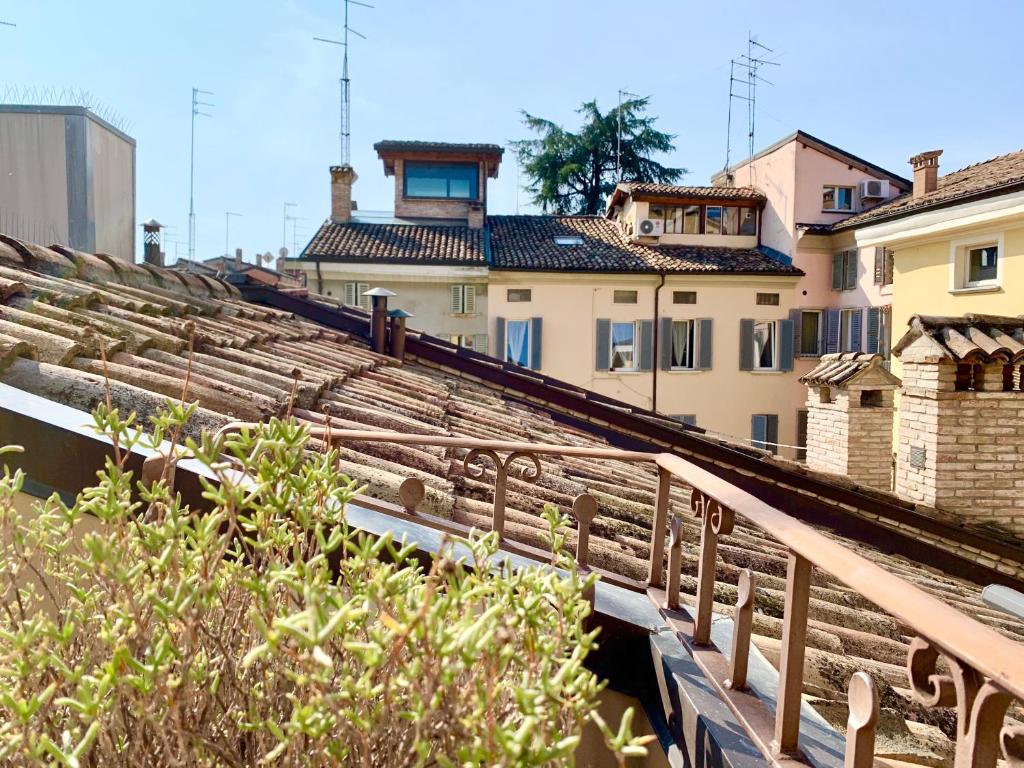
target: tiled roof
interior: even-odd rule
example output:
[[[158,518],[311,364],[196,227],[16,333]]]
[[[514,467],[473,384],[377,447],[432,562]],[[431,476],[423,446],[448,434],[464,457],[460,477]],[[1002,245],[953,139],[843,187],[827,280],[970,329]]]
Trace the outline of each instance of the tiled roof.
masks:
[[[462,154],[463,153],[477,153],[482,152],[503,154],[504,149],[501,145],[486,143],[459,143],[405,140],[382,140],[373,145],[374,150],[378,152],[387,151],[411,151]]]
[[[827,235],[831,233],[833,229],[833,224],[813,223],[797,223],[796,226],[797,230],[805,231],[810,234],[823,235]]]
[[[867,375],[874,374],[873,381],[881,380],[886,381],[893,386],[899,386],[900,380],[882,367],[883,360],[880,355],[860,352],[832,353],[822,355],[817,366],[799,379],[801,383],[811,386],[827,385],[841,387],[855,383]]]
[[[1024,189],[1024,149],[963,168],[939,178],[936,190],[916,198],[909,193],[864,212],[850,217],[832,226],[834,232],[884,220],[906,216],[927,209],[952,205],[978,198]]]
[[[359,262],[378,262],[440,264],[473,266],[486,264],[483,230],[461,225],[372,224],[358,223],[340,224],[328,221],[324,223],[305,250],[303,256]]]
[[[958,362],[985,363],[1024,363],[1024,317],[1013,317],[969,314],[959,317],[914,315],[909,322],[910,328],[893,348],[893,353],[899,356],[910,344],[924,338],[936,357],[943,358]]]
[[[634,196],[651,196],[686,199],[716,199],[766,201],[766,195],[751,187],[705,186],[685,186],[645,182],[621,182],[617,187]]]
[[[109,393],[116,407],[137,411],[141,425],[168,397],[179,398],[189,369],[188,397],[200,404],[187,433],[216,429],[233,420],[260,420],[289,411],[308,424],[347,428],[604,447],[608,431],[556,420],[549,409],[517,400],[511,378],[501,387],[488,386],[486,379],[411,357],[402,364],[370,351],[361,337],[333,330],[285,312],[241,301],[235,288],[212,279],[98,257],[76,260],[45,248],[0,242],[0,382],[85,411],[105,398],[104,373],[110,378]],[[591,527],[591,564],[639,580],[647,575],[656,471],[652,466],[553,455],[545,458],[539,479],[509,477],[505,528],[508,538],[537,546],[543,545],[541,513],[545,502],[569,507],[575,495],[587,491],[598,499],[601,511]],[[842,709],[850,671],[864,668],[879,682],[887,716],[921,718],[921,707],[910,702],[904,668],[908,650],[906,628],[822,571],[814,572],[809,606],[807,691],[821,703]],[[420,510],[483,529],[489,526],[491,485],[464,473],[463,450],[359,442],[340,448],[341,468],[375,496],[394,501],[399,483],[411,476],[423,480],[428,492]],[[768,534],[738,518],[733,532],[718,545],[716,611],[729,613],[742,568],[754,569],[758,582],[753,642],[775,660],[781,634],[788,552]],[[930,567],[845,539],[847,545],[942,600],[1017,640],[1024,639],[1024,623],[983,605],[977,585],[938,573]],[[951,741],[934,725],[917,724],[913,735],[879,736],[879,754],[898,754],[900,760],[938,765],[951,754]],[[689,489],[673,486],[670,504],[682,522],[684,601],[695,593],[700,527],[689,508]],[[679,428],[695,450],[703,442]],[[338,312],[363,325],[365,314]],[[190,333],[196,345],[190,366],[187,348]],[[496,363],[480,362],[478,374]]]
[[[599,216],[492,216],[488,217],[491,239],[492,268],[553,271],[609,272],[639,273],[664,271],[672,273],[769,274],[802,275],[801,271],[774,259],[755,249],[685,246],[653,246],[631,241],[623,235],[617,223]],[[583,243],[563,245],[557,244],[554,238],[579,237]]]

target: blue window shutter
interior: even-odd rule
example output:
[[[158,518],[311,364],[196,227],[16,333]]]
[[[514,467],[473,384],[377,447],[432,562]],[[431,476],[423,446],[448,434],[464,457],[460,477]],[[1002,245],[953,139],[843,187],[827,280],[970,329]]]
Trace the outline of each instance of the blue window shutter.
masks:
[[[794,362],[794,321],[789,319],[778,321],[779,353],[779,362],[778,366],[780,371],[792,371]]]
[[[754,321],[751,319],[740,319],[740,352],[739,369],[746,371],[753,370],[754,345],[753,338]]]
[[[836,309],[829,309],[825,311],[826,334],[825,335],[825,353],[835,353],[839,351],[840,319],[840,310]]]
[[[754,448],[765,449],[764,441],[767,439],[767,416],[763,414],[753,414],[751,418],[751,440]]]
[[[653,320],[641,320],[639,323],[639,340],[640,350],[638,367],[640,371],[651,371],[653,368]]]
[[[867,310],[868,314],[867,325],[867,335],[866,352],[873,354],[880,353],[879,345],[880,337],[880,320],[881,308],[873,307]]]
[[[597,319],[596,324],[596,339],[595,370],[600,371],[608,371],[610,368],[610,327],[611,321],[608,319]]]
[[[698,361],[697,368],[701,370],[710,370],[712,367],[713,353],[713,327],[711,318],[698,319],[698,331],[697,335],[698,341]]]
[[[789,319],[792,324],[793,329],[792,340],[794,355],[800,355],[802,347],[801,339],[802,327],[802,310],[798,309],[792,309],[789,313]]]
[[[767,443],[766,449],[774,454],[778,453],[778,414],[765,414],[766,426],[765,431],[766,435],[765,439]]]
[[[494,356],[503,362],[506,361],[506,322],[504,317],[497,317],[495,322],[494,343]]]
[[[850,330],[850,352],[860,352],[863,348],[862,344],[863,310],[858,309],[851,311]]]
[[[540,370],[542,366],[542,359],[541,355],[542,349],[542,318],[538,317],[530,318],[530,343],[531,347],[530,356],[530,367],[534,370]]]
[[[668,317],[662,317],[659,321],[658,343],[659,349],[660,366],[661,370],[667,370],[671,369],[672,355],[672,318]]]

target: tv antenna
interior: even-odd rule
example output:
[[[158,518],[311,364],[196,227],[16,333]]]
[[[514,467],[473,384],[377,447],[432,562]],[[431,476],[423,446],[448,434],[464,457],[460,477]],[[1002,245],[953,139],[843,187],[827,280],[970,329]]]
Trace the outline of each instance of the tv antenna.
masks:
[[[200,107],[211,107],[215,105],[200,100],[200,96],[210,96],[215,94],[193,86],[192,92],[191,127],[190,160],[190,195],[189,212],[188,259],[195,260],[196,232],[194,202],[194,179],[195,117],[200,116],[212,117],[213,116],[200,110]]]
[[[771,57],[775,51],[761,43],[748,32],[747,53],[730,60],[729,105],[727,124],[727,146],[725,168],[726,172],[730,166],[731,146],[731,127],[733,102],[738,99],[747,102],[748,132],[748,157],[753,157],[755,142],[756,104],[757,83],[774,84],[770,81],[764,78],[758,73],[763,66],[780,66],[780,63]]]
[[[621,147],[622,125],[622,110],[623,96],[640,99],[642,96],[619,88],[618,93],[617,122],[616,145],[616,183],[620,182],[622,178],[621,173]]]
[[[226,210],[225,215],[225,256],[226,258],[230,256],[229,244],[230,226],[230,219],[233,217],[242,217],[243,214]]]
[[[14,23],[8,22],[0,20],[0,26],[5,26],[14,27],[18,26]]]
[[[316,41],[342,46],[343,51],[342,75],[340,81],[340,161],[342,166],[350,166],[350,113],[351,109],[350,94],[350,82],[348,66],[349,32],[364,40],[368,38],[349,26],[349,8],[350,4],[372,9],[375,6],[356,0],[344,0],[344,33],[342,41],[318,37],[312,38]]]

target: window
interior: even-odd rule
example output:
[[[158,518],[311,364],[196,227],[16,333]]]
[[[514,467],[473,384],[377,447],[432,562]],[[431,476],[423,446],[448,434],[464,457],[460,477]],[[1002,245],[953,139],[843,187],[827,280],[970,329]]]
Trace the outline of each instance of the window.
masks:
[[[739,234],[745,236],[756,236],[757,232],[757,211],[753,208],[739,208],[739,215],[740,220],[739,225]]]
[[[475,304],[476,296],[476,285],[451,285],[450,288],[450,314],[476,314],[476,308]]]
[[[989,289],[997,288],[1001,284],[1002,272],[1000,257],[1003,248],[1002,235],[979,241],[978,237],[968,241],[955,241],[951,247],[951,279],[950,290]]]
[[[832,289],[843,291],[852,290],[856,287],[857,275],[858,253],[857,249],[847,249],[833,254],[832,277]]]
[[[666,212],[665,219],[665,226],[664,230],[666,234],[680,234],[684,232],[684,209],[679,207],[672,207]]]
[[[720,234],[753,236],[757,235],[757,208],[730,206],[706,206],[697,205],[675,206],[651,205],[648,210],[648,218],[664,221],[664,234]],[[702,231],[702,217],[705,225]]]
[[[740,209],[735,207],[723,207],[724,216],[723,229],[723,234],[730,235],[739,235],[739,213]]]
[[[611,370],[636,370],[635,342],[636,332],[635,324],[631,322],[627,323],[613,322],[611,326]]]
[[[553,237],[554,243],[559,246],[579,246],[584,244],[584,241],[582,237],[577,235],[568,235],[564,236],[557,236]]]
[[[683,208],[683,234],[700,234],[700,229],[701,207],[698,205],[688,205]]]
[[[828,212],[832,211],[849,212],[853,212],[854,191],[854,187],[836,186],[825,186],[823,189],[823,195],[822,210]]]
[[[507,289],[507,301],[511,303],[520,302],[528,302],[532,301],[532,289]]]
[[[406,198],[442,198],[466,200],[478,200],[478,165],[473,163],[435,163],[406,161],[404,165],[404,194]]]
[[[707,206],[705,210],[705,234],[722,234],[722,224],[723,210],[721,206]]]
[[[452,335],[448,337],[451,343],[485,354],[488,354],[488,338],[486,334],[476,334],[472,335]]]
[[[696,291],[673,291],[673,304],[697,304],[697,295]]]
[[[755,321],[753,329],[754,353],[754,370],[776,370],[777,344],[776,323],[772,321]]]
[[[613,303],[622,304],[636,304],[638,300],[638,292],[634,290],[615,290],[613,293]]]
[[[821,356],[822,328],[822,312],[818,310],[805,310],[800,312],[800,338],[799,355],[816,356]]]
[[[773,414],[752,414],[751,443],[753,447],[776,454],[778,453],[778,414]]]
[[[780,297],[778,293],[756,293],[756,304],[763,306],[778,306],[780,303]]]
[[[840,311],[840,352],[861,352],[862,309],[845,309]]]
[[[696,358],[695,351],[696,346],[695,321],[691,320],[672,321],[670,344],[671,370],[691,370],[695,368],[695,362]]]
[[[874,280],[875,285],[884,286],[891,285],[893,281],[893,251],[882,247],[875,247]]]
[[[346,282],[343,286],[343,293],[342,304],[348,306],[357,306],[368,311],[371,309],[371,297],[362,295],[369,289],[368,283],[350,282]]]
[[[997,268],[998,248],[994,245],[968,249],[967,254],[967,286],[974,286],[994,282],[997,277]]]
[[[530,367],[530,320],[509,320],[506,324],[506,341],[505,360],[524,367]]]

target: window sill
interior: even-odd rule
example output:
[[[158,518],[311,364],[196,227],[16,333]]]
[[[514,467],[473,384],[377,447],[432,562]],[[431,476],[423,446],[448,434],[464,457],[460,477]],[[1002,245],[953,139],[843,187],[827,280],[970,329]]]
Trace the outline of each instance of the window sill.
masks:
[[[757,369],[749,371],[749,372],[756,375],[778,375],[782,374],[791,373],[788,371],[784,371],[776,369]]]
[[[963,287],[952,289],[948,292],[955,295],[960,294],[971,294],[986,293],[1001,292],[1003,289],[1001,285],[995,284],[991,285],[984,285]]]
[[[822,209],[821,212],[829,214],[852,214],[855,212],[851,209]]]
[[[468,203],[482,203],[481,200],[472,198],[450,197],[422,197],[403,195],[402,200],[412,202],[422,201],[427,202],[436,202],[441,201],[445,202]]]
[[[633,375],[651,373],[651,371],[643,371],[635,369],[613,369],[605,371],[601,371],[601,373],[605,373],[609,375]]]
[[[695,374],[705,372],[711,369],[683,368],[671,368],[669,369],[663,369],[663,372],[667,373],[680,374]]]
[[[481,313],[449,313],[449,316],[456,319],[473,319],[481,317]]]

